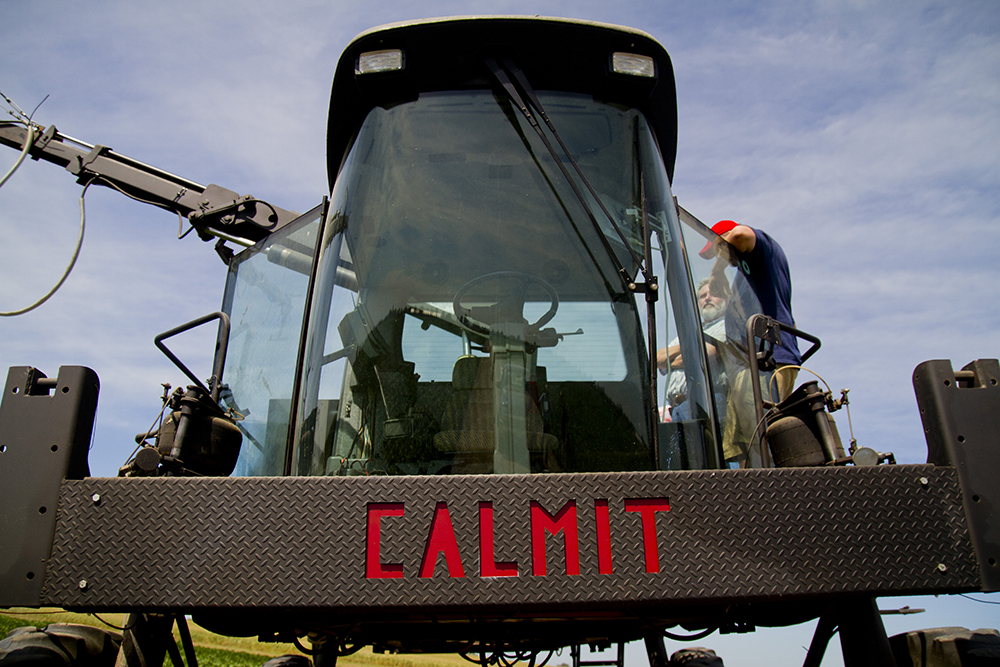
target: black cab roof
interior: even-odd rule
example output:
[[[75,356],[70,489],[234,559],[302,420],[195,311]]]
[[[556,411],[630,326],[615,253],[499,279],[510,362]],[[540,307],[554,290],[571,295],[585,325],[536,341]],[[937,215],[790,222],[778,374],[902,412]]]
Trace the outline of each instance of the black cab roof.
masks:
[[[504,16],[443,18],[379,26],[357,36],[343,53],[337,67],[332,89],[327,140],[328,174],[331,188],[353,136],[371,108],[391,106],[417,97],[422,92],[495,87],[486,58],[508,58],[522,70],[534,89],[589,94],[601,100],[637,108],[644,113],[657,141],[668,174],[672,180],[677,138],[676,96],[672,65],[667,52],[654,38],[639,30],[600,23],[554,18]],[[401,51],[400,69],[370,73],[356,73],[360,55],[387,50]],[[611,64],[615,52],[643,56],[653,61],[652,77],[616,73]]]

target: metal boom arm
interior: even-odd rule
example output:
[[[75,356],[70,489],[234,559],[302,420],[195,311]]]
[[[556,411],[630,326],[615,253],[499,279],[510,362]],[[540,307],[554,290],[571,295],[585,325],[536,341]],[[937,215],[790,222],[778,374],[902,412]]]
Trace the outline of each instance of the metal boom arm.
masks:
[[[132,198],[172,211],[188,219],[203,240],[218,237],[249,246],[296,218],[297,213],[278,208],[248,195],[242,195],[214,184],[202,185],[117,153],[105,146],[87,144],[61,133],[53,126],[37,129],[29,139],[29,130],[20,123],[0,122],[0,143],[22,151],[26,141],[31,141],[29,155],[36,160],[40,159],[62,166],[77,176],[80,184],[92,183],[113,188]]]

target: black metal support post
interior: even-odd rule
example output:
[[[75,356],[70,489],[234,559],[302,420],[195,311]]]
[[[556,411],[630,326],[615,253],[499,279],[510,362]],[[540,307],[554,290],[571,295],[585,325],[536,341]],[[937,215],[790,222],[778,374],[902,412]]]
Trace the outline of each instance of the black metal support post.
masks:
[[[895,667],[896,663],[874,598],[864,598],[842,603],[838,607],[837,619],[840,630],[840,639],[845,667]]]
[[[805,660],[802,667],[820,667],[830,640],[831,640],[837,629],[836,621],[833,615],[828,613],[823,615],[819,620]]]
[[[663,637],[657,634],[649,634],[644,637],[644,642],[648,657],[650,667],[668,667],[669,659],[664,643]]]
[[[160,667],[163,663],[169,644],[173,643],[171,631],[175,617],[160,615],[139,613],[129,615],[123,635],[123,640],[116,663],[116,667]]]

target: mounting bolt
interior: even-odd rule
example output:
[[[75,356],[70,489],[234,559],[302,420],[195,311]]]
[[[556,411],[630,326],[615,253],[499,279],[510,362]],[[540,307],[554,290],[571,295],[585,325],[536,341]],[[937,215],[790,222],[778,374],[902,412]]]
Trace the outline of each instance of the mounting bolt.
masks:
[[[82,579],[78,582],[78,586],[80,590],[86,590],[88,586],[88,584],[87,580],[83,579]]]
[[[947,566],[943,563],[939,563],[937,566],[937,570],[942,573],[946,573],[948,570]]]
[[[91,498],[92,501],[95,505],[100,504],[101,498],[100,494],[98,493],[94,493]]]
[[[924,486],[926,486],[930,483],[927,477],[922,477],[919,479],[919,483]]]

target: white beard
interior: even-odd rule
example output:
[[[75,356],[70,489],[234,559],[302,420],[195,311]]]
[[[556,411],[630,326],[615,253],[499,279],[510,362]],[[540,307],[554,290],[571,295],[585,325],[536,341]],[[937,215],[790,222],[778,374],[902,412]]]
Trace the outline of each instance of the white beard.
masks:
[[[711,303],[705,306],[701,311],[701,315],[703,323],[707,323],[712,322],[724,315],[726,308],[726,302],[722,302],[717,304]]]

